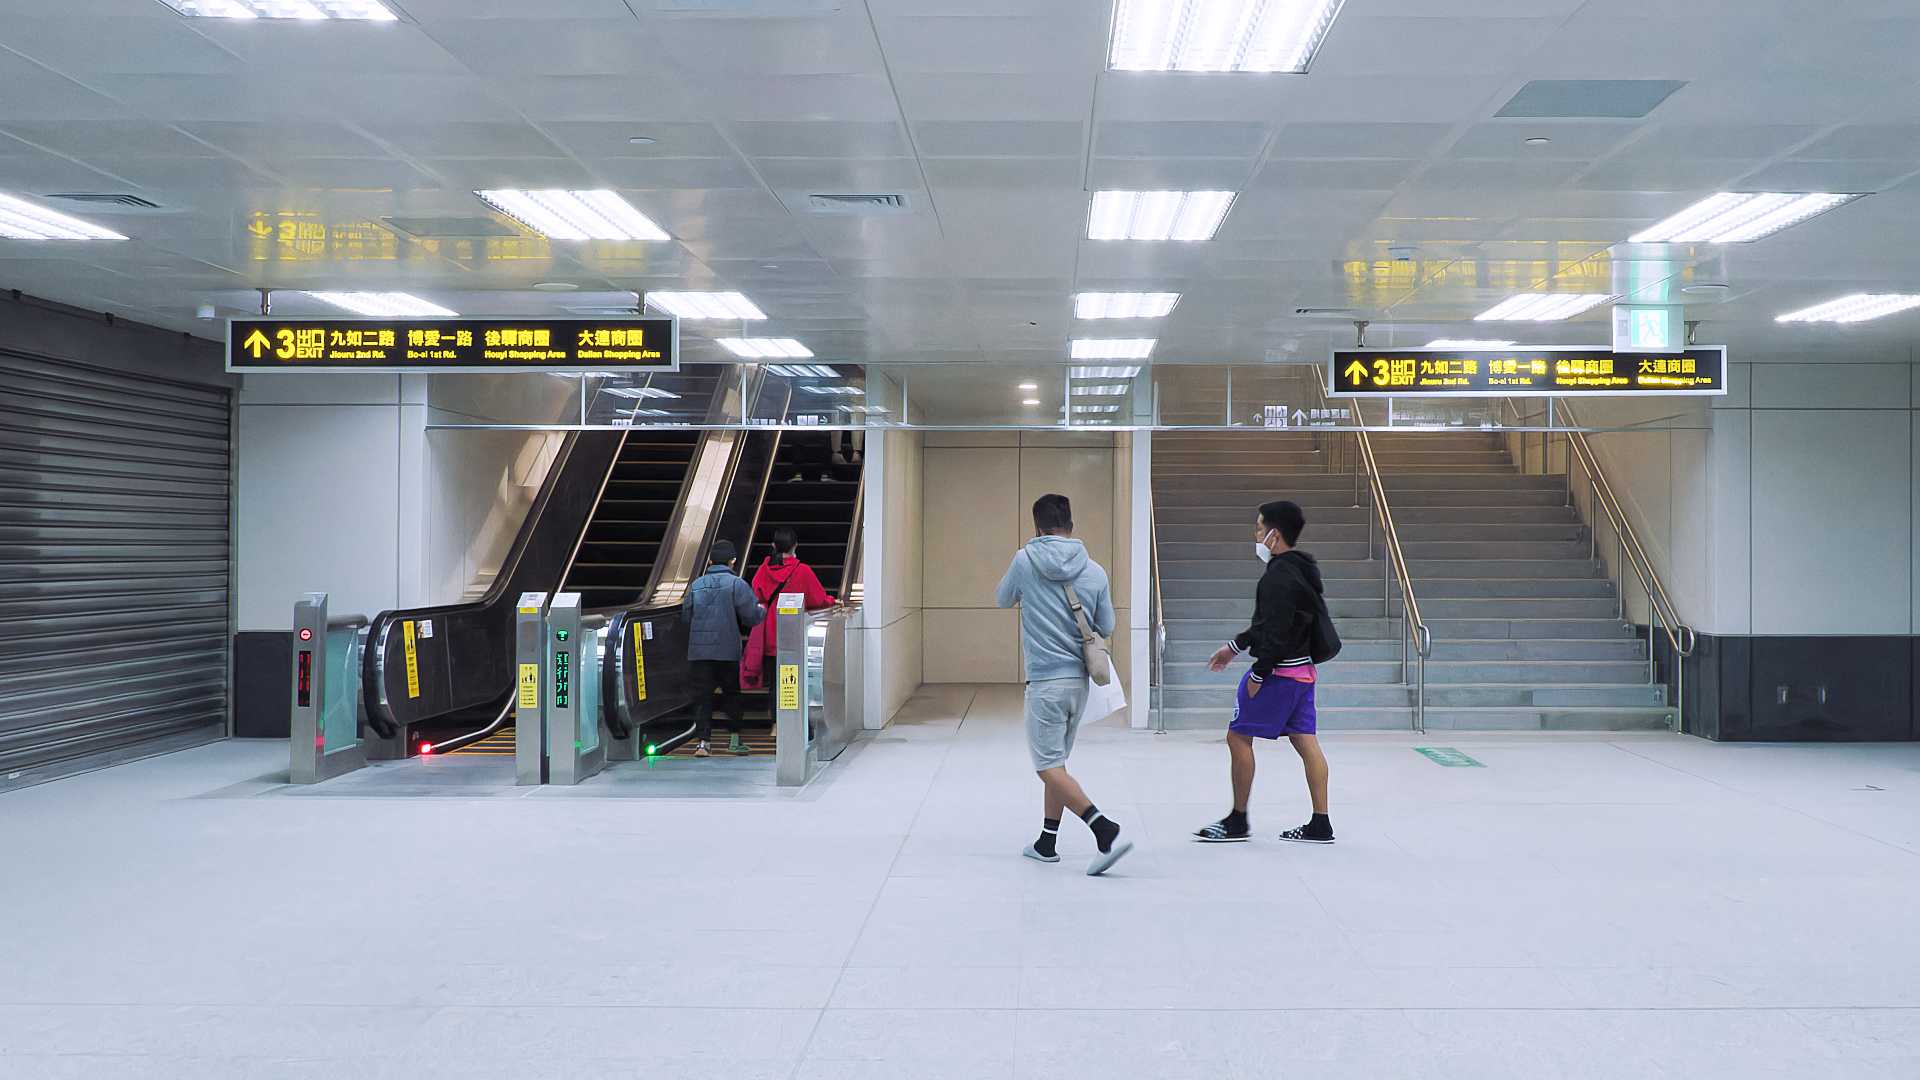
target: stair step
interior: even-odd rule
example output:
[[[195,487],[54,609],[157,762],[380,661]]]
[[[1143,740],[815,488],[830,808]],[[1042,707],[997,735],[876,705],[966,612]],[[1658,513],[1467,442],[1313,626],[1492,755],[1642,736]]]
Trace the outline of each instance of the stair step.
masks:
[[[1427,708],[1624,708],[1665,709],[1665,687],[1644,685],[1544,686],[1533,684],[1438,684],[1429,679],[1426,689]],[[1397,707],[1413,705],[1413,687],[1403,684],[1335,683],[1330,680],[1315,687],[1316,703],[1334,707]],[[1165,707],[1210,707],[1231,710],[1237,694],[1238,674],[1221,674],[1216,685],[1170,683],[1160,688],[1161,700]]]
[[[1317,707],[1317,726],[1320,731],[1411,731],[1413,711],[1410,707],[1351,708],[1350,707]],[[1162,707],[1160,720],[1168,731],[1192,731],[1215,730],[1224,732],[1231,718],[1231,708],[1197,707]]]
[[[1591,577],[1571,579],[1527,578],[1523,579],[1483,578],[1416,579],[1416,595],[1424,609],[1429,600],[1456,599],[1544,599],[1614,597],[1613,583],[1608,579]],[[1163,593],[1165,600],[1244,599],[1252,595],[1254,583],[1245,579],[1163,578]],[[1385,582],[1377,575],[1370,578],[1341,577],[1325,579],[1325,595],[1330,599],[1381,598]]]
[[[1618,603],[1613,597],[1577,597],[1545,598],[1519,597],[1467,598],[1420,598],[1421,615],[1430,623],[1436,620],[1553,619],[1607,619],[1618,615]],[[1253,613],[1252,597],[1191,600],[1168,598],[1163,606],[1168,619],[1221,619],[1250,621]],[[1401,602],[1396,591],[1387,611],[1383,611],[1381,598],[1329,598],[1327,607],[1335,619],[1398,617]]]

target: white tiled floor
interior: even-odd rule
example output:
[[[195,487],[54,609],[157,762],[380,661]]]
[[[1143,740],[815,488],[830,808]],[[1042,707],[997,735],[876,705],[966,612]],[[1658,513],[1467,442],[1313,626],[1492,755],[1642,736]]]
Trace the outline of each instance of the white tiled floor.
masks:
[[[1141,845],[1109,879],[1081,874],[1090,838],[1069,821],[1058,867],[1017,858],[1040,816],[1019,727],[1017,688],[926,688],[897,725],[858,747],[799,797],[603,798],[553,792],[435,797],[275,797],[284,745],[226,743],[0,797],[0,1076],[26,1078],[761,1078],[1527,1078],[1920,1078],[1920,746],[1720,746],[1672,736],[1330,737],[1339,846],[1194,846],[1186,833],[1223,810],[1224,752],[1216,736],[1089,729],[1073,762],[1092,794]],[[1265,756],[1254,821],[1263,839],[1300,818],[1303,798],[1292,755],[1278,747]],[[1458,745],[1487,768],[1441,769],[1410,747]]]

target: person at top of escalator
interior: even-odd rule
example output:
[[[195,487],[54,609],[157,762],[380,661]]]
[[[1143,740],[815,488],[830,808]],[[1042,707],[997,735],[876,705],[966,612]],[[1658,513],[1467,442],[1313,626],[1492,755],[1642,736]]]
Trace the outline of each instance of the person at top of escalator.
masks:
[[[764,630],[760,632],[762,664],[769,686],[778,643],[776,605],[777,597],[785,592],[802,594],[804,608],[809,611],[821,610],[835,605],[835,599],[827,593],[813,569],[797,557],[797,533],[790,527],[783,526],[775,529],[772,536],[773,551],[755,572],[752,583],[754,597],[767,608],[768,615]]]

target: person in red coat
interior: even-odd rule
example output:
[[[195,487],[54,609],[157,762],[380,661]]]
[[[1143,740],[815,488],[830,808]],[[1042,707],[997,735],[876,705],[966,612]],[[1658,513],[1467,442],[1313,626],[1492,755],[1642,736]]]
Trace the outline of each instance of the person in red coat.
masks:
[[[792,528],[783,526],[775,529],[772,534],[773,552],[757,569],[752,580],[753,593],[767,607],[768,615],[760,635],[762,641],[761,666],[764,686],[773,687],[778,638],[775,609],[778,596],[784,593],[801,593],[806,611],[816,611],[834,606],[836,600],[827,593],[812,568],[797,558],[797,535]]]

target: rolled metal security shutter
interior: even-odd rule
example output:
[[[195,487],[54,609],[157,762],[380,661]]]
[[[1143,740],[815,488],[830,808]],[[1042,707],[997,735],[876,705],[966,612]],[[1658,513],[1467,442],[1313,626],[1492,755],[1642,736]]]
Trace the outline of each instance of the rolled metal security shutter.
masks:
[[[229,391],[158,379],[0,350],[0,788],[224,735],[227,710],[229,607]]]

